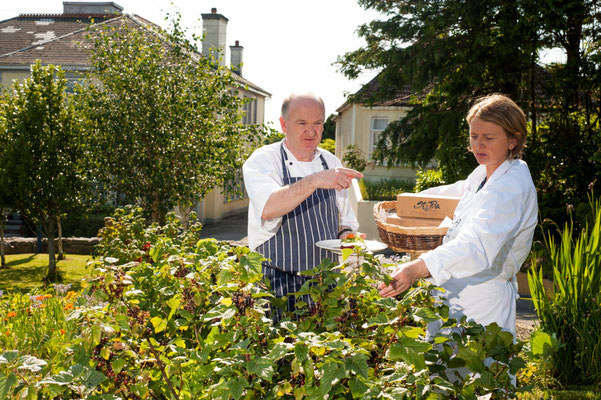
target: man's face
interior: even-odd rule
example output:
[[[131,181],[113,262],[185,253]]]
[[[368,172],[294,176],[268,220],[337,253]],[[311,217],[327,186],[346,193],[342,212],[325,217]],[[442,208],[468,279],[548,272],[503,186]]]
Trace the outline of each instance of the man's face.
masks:
[[[324,110],[321,103],[311,98],[297,98],[292,100],[289,106],[286,118],[280,116],[280,121],[282,129],[286,136],[286,146],[299,161],[312,161],[315,150],[321,141],[325,116]]]

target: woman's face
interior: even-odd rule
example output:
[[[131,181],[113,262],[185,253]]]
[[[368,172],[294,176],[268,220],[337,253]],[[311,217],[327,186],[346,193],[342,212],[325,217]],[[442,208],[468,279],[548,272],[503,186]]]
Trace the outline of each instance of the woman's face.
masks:
[[[495,170],[507,159],[509,151],[515,147],[517,143],[515,138],[509,138],[502,127],[490,122],[484,121],[475,116],[469,124],[470,128],[470,147],[478,163],[486,166],[487,174],[489,178]]]

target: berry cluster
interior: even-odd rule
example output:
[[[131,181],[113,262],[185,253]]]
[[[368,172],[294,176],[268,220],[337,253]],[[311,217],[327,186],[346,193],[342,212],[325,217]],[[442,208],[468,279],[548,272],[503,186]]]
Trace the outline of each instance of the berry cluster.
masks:
[[[242,314],[248,309],[246,308],[253,307],[254,303],[254,299],[252,297],[250,293],[237,291],[232,296],[232,300],[234,304],[237,308],[239,313]]]

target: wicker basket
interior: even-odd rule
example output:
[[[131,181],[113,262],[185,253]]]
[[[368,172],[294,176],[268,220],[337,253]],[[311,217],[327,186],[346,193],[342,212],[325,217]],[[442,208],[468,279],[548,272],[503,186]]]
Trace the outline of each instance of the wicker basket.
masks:
[[[381,212],[385,215],[389,213],[396,212],[396,201],[386,201],[377,203],[374,207],[374,217],[377,225],[380,239],[396,252],[424,252],[433,249],[442,244],[442,240],[448,229],[449,228],[429,227],[406,227],[388,223],[381,216]]]

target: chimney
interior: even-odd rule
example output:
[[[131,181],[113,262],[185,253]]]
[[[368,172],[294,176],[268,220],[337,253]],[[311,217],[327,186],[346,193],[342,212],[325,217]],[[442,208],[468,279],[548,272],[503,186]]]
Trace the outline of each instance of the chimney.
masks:
[[[217,63],[218,62],[220,66],[225,66],[225,55],[226,35],[226,31],[228,19],[221,14],[217,14],[217,8],[212,8],[210,14],[202,14],[203,24],[203,33],[204,37],[202,47],[202,55],[212,55]]]
[[[243,53],[244,47],[239,45],[239,41],[237,39],[234,46],[230,46],[231,64],[231,69],[239,75],[242,76]]]
[[[122,13],[123,7],[113,2],[99,2],[63,1],[63,14],[87,14],[89,15]]]

